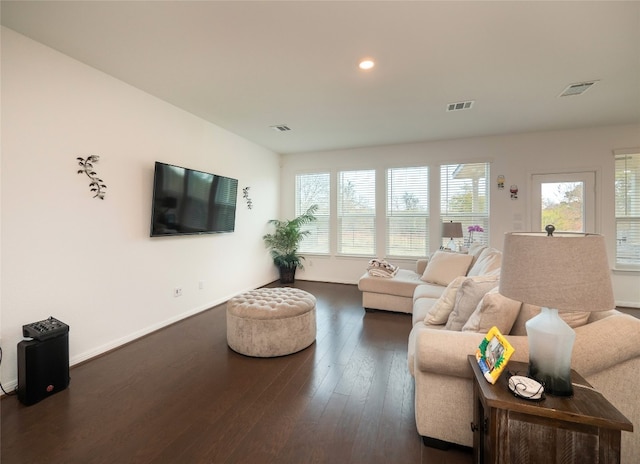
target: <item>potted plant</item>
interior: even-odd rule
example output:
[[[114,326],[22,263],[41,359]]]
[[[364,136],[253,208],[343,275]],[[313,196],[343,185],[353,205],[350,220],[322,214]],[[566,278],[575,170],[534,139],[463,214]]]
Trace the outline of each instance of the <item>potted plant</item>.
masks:
[[[301,215],[291,220],[286,220],[282,221],[273,219],[267,223],[275,226],[275,232],[264,235],[263,239],[266,245],[269,249],[274,263],[280,270],[280,283],[293,283],[295,278],[295,272],[297,268],[303,268],[302,260],[305,258],[298,254],[298,248],[303,238],[309,234],[309,231],[302,230],[303,226],[316,220],[314,213],[318,210],[318,205],[312,205]]]

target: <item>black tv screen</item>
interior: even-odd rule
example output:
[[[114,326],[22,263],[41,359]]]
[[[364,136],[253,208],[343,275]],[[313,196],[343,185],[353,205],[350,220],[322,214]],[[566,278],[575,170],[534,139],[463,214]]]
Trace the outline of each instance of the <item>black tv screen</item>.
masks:
[[[154,175],[151,232],[151,237],[177,235],[233,232],[235,227],[235,218],[238,180],[235,179],[158,162],[156,162]]]

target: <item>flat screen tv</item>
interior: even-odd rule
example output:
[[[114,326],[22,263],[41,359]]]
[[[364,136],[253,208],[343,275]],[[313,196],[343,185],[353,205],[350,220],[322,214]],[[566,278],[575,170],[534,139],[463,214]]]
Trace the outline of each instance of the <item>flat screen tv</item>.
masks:
[[[151,226],[150,237],[196,234],[204,234],[233,232],[235,227],[235,219],[238,181],[235,179],[158,162],[155,165]]]

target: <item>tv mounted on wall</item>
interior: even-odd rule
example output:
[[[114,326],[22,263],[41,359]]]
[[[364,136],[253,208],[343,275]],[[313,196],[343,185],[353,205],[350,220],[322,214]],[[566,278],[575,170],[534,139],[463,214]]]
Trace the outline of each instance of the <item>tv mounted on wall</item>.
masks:
[[[238,181],[235,179],[163,163],[155,162],[151,227],[150,237],[234,232],[235,220]]]

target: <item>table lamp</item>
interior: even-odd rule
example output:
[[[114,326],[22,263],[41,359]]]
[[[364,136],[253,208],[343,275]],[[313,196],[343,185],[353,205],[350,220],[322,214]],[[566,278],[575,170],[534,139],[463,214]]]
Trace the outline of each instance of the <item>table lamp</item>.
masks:
[[[547,393],[558,396],[571,396],[573,392],[570,372],[572,351],[576,332],[560,318],[558,311],[603,311],[615,308],[609,265],[603,235],[576,233],[558,233],[553,235],[553,226],[547,226],[548,233],[505,233],[499,292],[509,298],[541,307],[541,313],[526,323],[529,348],[529,376],[542,383]]]
[[[462,227],[462,223],[450,221],[451,222],[444,222],[442,225],[442,237],[450,237],[450,241],[448,242],[447,247],[453,251],[457,251],[457,246],[453,238],[459,238],[463,237]]]

